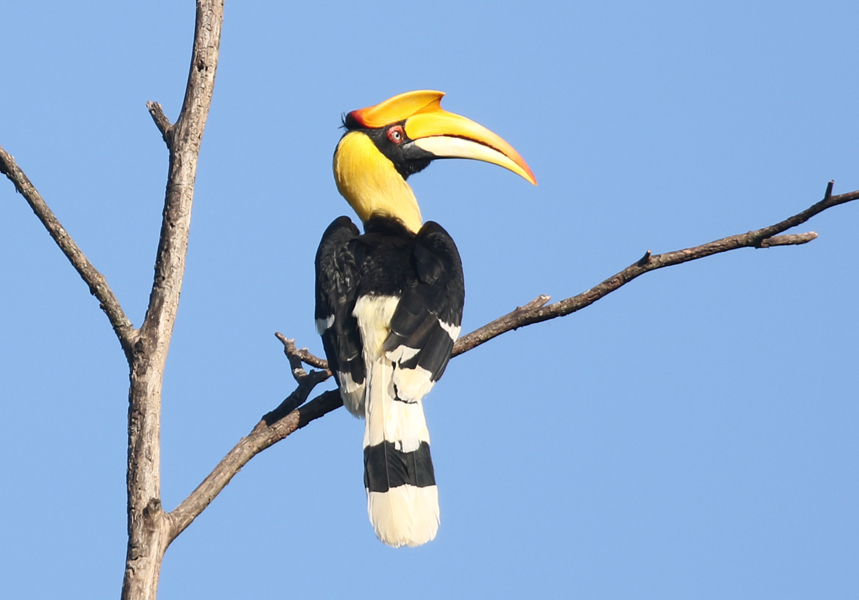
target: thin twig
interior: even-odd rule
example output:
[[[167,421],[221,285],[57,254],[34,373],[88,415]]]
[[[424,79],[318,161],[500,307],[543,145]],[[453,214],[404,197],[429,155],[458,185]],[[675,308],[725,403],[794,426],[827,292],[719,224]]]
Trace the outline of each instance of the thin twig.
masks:
[[[299,385],[307,375],[300,357],[297,355],[297,351],[295,345],[295,340],[291,338],[286,338],[281,332],[276,332],[275,335],[282,343],[284,347],[284,353],[286,356],[290,366],[291,371],[296,381]]]
[[[155,124],[161,133],[163,138],[169,149],[172,145],[172,136],[173,126],[164,113],[161,105],[157,102],[148,101],[146,104],[148,110]]]
[[[99,300],[101,308],[107,316],[128,359],[130,360],[132,347],[137,338],[138,333],[134,328],[108,284],[105,278],[90,262],[62,225],[31,182],[17,164],[12,156],[0,146],[0,170],[14,185],[17,191],[23,196],[56,243],[88,286],[91,294]]]
[[[294,339],[288,339],[281,332],[276,332],[275,336],[281,341],[284,346],[284,351],[290,363],[292,369],[295,374],[296,368],[300,368],[300,362],[314,367],[328,371],[328,364],[326,360],[317,357],[311,353],[307,348],[297,349],[294,343]],[[295,365],[297,360],[298,366]]]
[[[798,234],[788,234],[775,236],[762,240],[759,247],[764,248],[776,246],[791,245],[801,245],[812,241],[818,237],[817,233],[812,231]]]

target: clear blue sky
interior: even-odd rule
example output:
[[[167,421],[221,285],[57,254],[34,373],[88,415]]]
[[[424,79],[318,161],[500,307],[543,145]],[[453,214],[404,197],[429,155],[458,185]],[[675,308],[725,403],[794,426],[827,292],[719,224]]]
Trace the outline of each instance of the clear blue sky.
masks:
[[[329,167],[342,113],[411,89],[443,89],[446,107],[492,128],[517,148],[540,180],[536,188],[498,167],[460,160],[436,164],[411,180],[426,217],[443,223],[460,245],[468,287],[463,331],[469,331],[545,292],[558,299],[581,292],[651,251],[673,250],[774,223],[818,201],[831,178],[838,193],[859,188],[859,61],[855,42],[859,10],[857,2],[573,2],[295,3],[228,0],[216,89],[199,168],[187,273],[165,381],[162,443],[164,505],[173,509],[244,434],[294,387],[275,330],[321,354],[312,319],[314,251],[325,225],[350,209],[336,192]],[[427,405],[442,508],[440,537],[422,549],[393,551],[376,541],[366,517],[361,459],[362,424],[340,409],[254,459],[166,553],[160,599],[268,597],[551,598],[859,598],[859,370],[857,362],[859,282],[859,204],[835,208],[808,224],[821,238],[803,247],[739,251],[647,275],[577,315],[511,333],[453,361]],[[0,515],[0,598],[116,598],[125,554],[126,367],[117,340],[92,296],[6,179],[0,180],[0,316],[0,448],[3,458]],[[148,299],[166,175],[166,149],[144,106],[155,99],[174,120],[182,101],[193,27],[193,1],[6,3],[0,27],[4,50],[0,143],[13,154],[139,325]]]

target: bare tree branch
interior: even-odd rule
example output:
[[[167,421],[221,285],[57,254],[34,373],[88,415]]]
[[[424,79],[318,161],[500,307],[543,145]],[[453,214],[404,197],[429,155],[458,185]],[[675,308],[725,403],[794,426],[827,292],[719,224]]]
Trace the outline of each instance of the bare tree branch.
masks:
[[[151,115],[156,126],[162,134],[162,136],[169,149],[172,145],[172,138],[173,126],[164,113],[160,103],[151,101],[146,103],[147,108]]]
[[[59,221],[31,182],[18,166],[13,157],[0,146],[0,170],[14,185],[17,191],[23,196],[56,243],[88,286],[91,294],[99,300],[101,308],[107,316],[127,357],[130,361],[132,347],[137,338],[138,333],[126,315],[103,275],[93,266]]]
[[[132,356],[129,394],[128,457],[127,487],[128,495],[128,546],[122,592],[123,600],[155,600],[163,555],[172,539],[172,521],[162,510],[160,496],[160,412],[164,369],[177,311],[184,272],[199,151],[213,93],[223,17],[223,0],[197,0],[193,49],[183,105],[177,122],[171,126],[158,105],[150,102],[148,107],[169,149],[169,166],[161,231],[155,265],[155,273],[148,309]]]
[[[720,253],[747,247],[758,248],[806,243],[818,237],[814,232],[773,237],[780,233],[803,223],[822,211],[844,203],[859,199],[859,190],[836,196],[831,195],[832,182],[830,182],[824,199],[805,210],[774,225],[746,233],[732,236],[694,247],[652,256],[649,250],[642,259],[583,293],[551,304],[526,305],[460,338],[455,345],[452,356],[456,356],[474,348],[499,335],[521,327],[571,314],[588,306],[646,272],[695,260]]]
[[[760,244],[761,248],[786,245],[801,245],[812,241],[818,237],[817,233],[813,231],[799,234],[790,234],[775,236],[762,240]]]
[[[284,345],[284,351],[294,371],[297,367],[295,365],[295,361],[299,361],[314,367],[328,371],[328,365],[327,361],[316,356],[309,352],[308,348],[297,349],[294,344],[294,339],[287,339],[281,332],[276,332],[275,335]]]
[[[646,272],[695,260],[715,254],[748,247],[759,248],[805,244],[817,238],[817,232],[782,235],[778,234],[805,222],[817,214],[832,207],[859,199],[859,190],[835,196],[831,195],[833,184],[830,180],[823,200],[805,210],[774,225],[746,233],[727,237],[695,247],[653,256],[649,249],[640,260],[587,291],[549,305],[550,296],[543,295],[478,329],[458,339],[452,352],[452,357],[462,354],[504,333],[521,327],[571,314],[588,306]],[[320,369],[328,369],[327,361],[312,354],[306,349],[295,351],[295,355],[305,363]],[[283,334],[276,334],[283,341]]]
[[[162,129],[167,121],[160,109],[160,105],[149,103],[150,111],[159,106],[153,117],[160,130],[169,132],[170,164],[161,233],[155,268],[155,275],[149,306],[142,330],[146,333],[155,332],[161,342],[167,342],[173,325],[184,269],[198,156],[212,95],[218,56],[223,8],[223,0],[198,0],[194,48],[184,102],[179,118],[173,126]]]

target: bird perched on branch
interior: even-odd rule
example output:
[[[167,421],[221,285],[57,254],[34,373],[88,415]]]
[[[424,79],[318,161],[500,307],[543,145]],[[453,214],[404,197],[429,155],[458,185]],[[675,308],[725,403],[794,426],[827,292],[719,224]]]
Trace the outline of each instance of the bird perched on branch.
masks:
[[[338,217],[324,232],[316,257],[316,323],[332,373],[336,378],[345,407],[355,416],[366,419],[364,441],[364,477],[370,520],[379,539],[392,547],[417,546],[434,539],[439,525],[438,495],[430,452],[430,440],[423,409],[423,399],[443,373],[460,330],[464,298],[464,281],[459,253],[451,236],[437,222],[423,222],[417,200],[406,180],[438,158],[470,158],[500,165],[537,184],[527,164],[508,143],[484,127],[464,117],[443,110],[440,105],[443,92],[417,91],[398,95],[379,104],[347,113],[343,125],[346,130],[334,153],[333,167],[337,188],[364,223],[363,235],[347,216]]]

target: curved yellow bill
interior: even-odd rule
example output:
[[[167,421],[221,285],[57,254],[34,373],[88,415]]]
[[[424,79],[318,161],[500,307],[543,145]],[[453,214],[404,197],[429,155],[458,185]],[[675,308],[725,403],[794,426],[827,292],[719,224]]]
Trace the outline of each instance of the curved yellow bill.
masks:
[[[536,180],[531,170],[519,154],[508,143],[495,133],[468,118],[444,110],[439,106],[444,92],[422,90],[400,94],[376,105],[351,112],[349,116],[365,127],[378,128],[405,120],[405,132],[415,145],[439,158],[468,158],[496,164],[516,173],[536,186]]]

